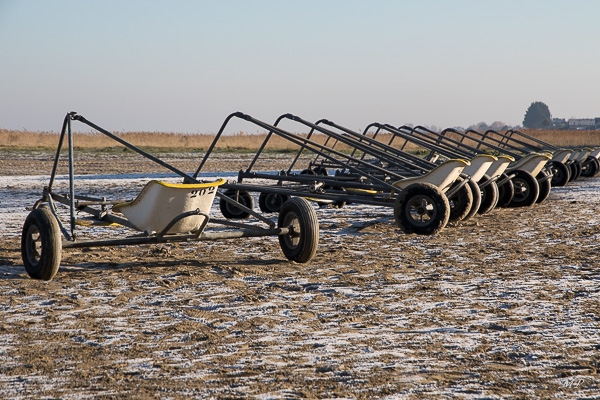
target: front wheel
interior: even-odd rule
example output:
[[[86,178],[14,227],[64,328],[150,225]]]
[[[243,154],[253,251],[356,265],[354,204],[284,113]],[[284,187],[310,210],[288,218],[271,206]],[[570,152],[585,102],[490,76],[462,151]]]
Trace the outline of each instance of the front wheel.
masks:
[[[305,263],[311,260],[316,253],[318,245],[319,235],[319,228],[317,215],[314,209],[307,200],[299,197],[293,197],[282,205],[279,215],[278,222],[278,227],[282,228],[286,227],[290,228],[290,233],[283,235],[279,235],[279,240],[280,246],[284,254],[290,261],[294,261],[300,263]]]
[[[26,271],[31,278],[49,281],[55,276],[59,268],[62,252],[62,247],[59,224],[48,206],[42,206],[32,211],[27,217],[23,227],[21,245],[22,258]]]
[[[454,195],[448,198],[449,204],[451,209],[450,214],[449,221],[454,222],[459,222],[465,219],[469,213],[473,205],[473,193],[470,186],[466,182]],[[453,187],[461,183],[462,182],[454,182]]]
[[[596,175],[599,171],[600,169],[600,164],[598,161],[598,159],[592,156],[588,156],[585,162],[582,163],[582,167],[581,176],[586,177],[592,177]]]
[[[536,179],[538,180],[539,190],[538,199],[537,197],[536,203],[540,203],[544,201],[550,194],[551,190],[551,178],[548,177],[549,173],[543,170],[538,173]]]
[[[396,223],[405,233],[409,234],[413,233],[427,235],[432,235],[438,233],[445,227],[449,220],[450,214],[450,206],[447,197],[442,193],[438,187],[429,183],[415,183],[408,186],[400,193],[395,201],[394,208],[394,215]]]
[[[551,185],[557,187],[561,187],[566,185],[570,180],[571,174],[570,167],[561,162],[557,161],[552,161],[548,164],[553,175],[551,181]]]
[[[465,218],[465,221],[475,216],[478,212],[482,202],[482,193],[477,183],[469,178],[468,184],[470,187],[473,194],[473,204],[470,211]]]
[[[268,193],[262,192],[259,196],[259,207],[262,212],[269,213],[279,212],[282,206],[289,198],[289,196],[275,193]]]
[[[570,177],[570,181],[574,181],[576,180],[580,177],[582,170],[581,164],[577,161],[572,161],[569,165],[571,175]]]
[[[489,183],[481,190],[482,196],[481,204],[478,211],[478,214],[484,214],[488,213],[494,209],[497,205],[499,200],[499,189],[496,182],[494,181]],[[484,175],[480,182],[485,183],[491,179],[488,175]]]
[[[219,206],[221,212],[225,218],[230,219],[245,219],[249,217],[250,213],[228,202],[223,199],[220,199]],[[235,201],[249,209],[253,209],[254,205],[254,201],[250,193],[246,191],[238,191],[229,189],[224,192],[224,195],[235,200]]]
[[[523,170],[517,170],[512,172],[516,176],[512,179],[515,191],[513,198],[509,204],[510,207],[528,207],[535,204],[539,194],[539,184],[532,174]]]
[[[512,179],[511,179],[498,186],[499,192],[499,199],[496,207],[508,207],[514,196],[515,191],[514,186]],[[505,173],[503,173],[500,178],[502,180],[506,179],[509,176]]]

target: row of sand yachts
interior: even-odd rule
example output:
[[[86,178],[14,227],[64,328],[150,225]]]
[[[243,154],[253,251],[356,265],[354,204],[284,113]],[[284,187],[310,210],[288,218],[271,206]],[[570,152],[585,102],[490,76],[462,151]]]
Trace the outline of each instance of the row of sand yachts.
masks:
[[[553,186],[563,186],[576,179],[596,175],[600,168],[599,158],[600,150],[589,148],[559,148],[518,130],[509,130],[504,132],[448,129],[436,132],[421,126],[397,126],[381,123],[372,123],[359,132],[325,119],[313,123],[292,114],[282,115],[271,125],[242,113],[233,113],[225,120],[194,176],[202,176],[228,123],[233,119],[241,119],[270,132],[248,165],[240,170],[236,181],[222,185],[225,193],[250,209],[254,207],[252,192],[258,192],[259,209],[264,212],[276,212],[291,196],[301,196],[323,205],[338,207],[354,204],[371,204],[392,208],[396,223],[403,232],[427,235],[436,234],[450,222],[465,221],[478,214],[486,214],[498,207],[529,207],[547,200]],[[298,152],[290,154],[289,167],[276,173],[255,168],[273,136],[284,138],[298,147]],[[233,207],[229,203],[221,202],[221,212],[228,218],[244,218],[249,216],[248,211]]]
[[[292,114],[285,114],[269,123],[240,112],[230,114],[224,121],[209,148],[201,156],[195,173],[185,172],[134,145],[74,112],[68,112],[64,119],[50,179],[24,222],[21,240],[22,259],[27,273],[34,279],[51,280],[59,270],[63,249],[102,246],[118,246],[211,240],[239,240],[246,237],[277,236],[284,256],[291,261],[302,263],[310,261],[317,252],[319,238],[318,207],[333,207],[351,216],[353,204],[391,208],[395,224],[406,234],[434,235],[440,232],[449,222],[458,223],[501,207],[530,207],[546,201],[553,186],[563,186],[576,179],[595,176],[600,169],[600,150],[589,148],[558,148],[515,129],[503,132],[448,129],[438,132],[419,126],[397,126],[385,123],[372,123],[359,132],[326,119],[311,122]],[[81,123],[106,136],[174,174],[170,180],[149,180],[133,200],[118,198],[114,192],[98,197],[98,188],[78,184],[76,148],[72,127],[72,123]],[[215,163],[222,165],[220,142],[232,121],[262,129],[267,133],[255,152],[240,160],[243,165],[234,179],[215,178]],[[277,171],[270,163],[273,153],[269,144],[274,139],[286,143],[286,151],[277,153]],[[58,175],[59,165],[64,165],[64,156],[68,159],[67,189],[56,183],[65,177]],[[98,229],[110,228],[101,235]]]

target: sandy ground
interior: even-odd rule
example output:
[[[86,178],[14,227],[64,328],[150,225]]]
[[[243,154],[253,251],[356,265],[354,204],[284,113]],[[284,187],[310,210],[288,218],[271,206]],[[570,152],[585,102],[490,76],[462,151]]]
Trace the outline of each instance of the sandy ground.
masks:
[[[548,200],[528,209],[499,209],[446,229],[436,236],[403,235],[394,224],[390,209],[353,205],[338,210],[318,209],[321,233],[318,255],[308,265],[286,262],[275,237],[230,241],[65,250],[59,273],[50,283],[33,280],[26,275],[20,256],[20,228],[29,208],[41,192],[41,186],[14,176],[48,172],[52,166],[46,155],[0,158],[1,203],[0,270],[0,397],[18,399],[41,398],[83,399],[98,398],[241,398],[600,398],[600,328],[598,252],[600,233],[600,178],[582,179],[562,188],[553,188]],[[109,163],[116,172],[142,171],[140,165],[116,158]],[[86,173],[112,172],[97,158],[88,160]],[[180,160],[183,169],[194,170],[195,160]]]

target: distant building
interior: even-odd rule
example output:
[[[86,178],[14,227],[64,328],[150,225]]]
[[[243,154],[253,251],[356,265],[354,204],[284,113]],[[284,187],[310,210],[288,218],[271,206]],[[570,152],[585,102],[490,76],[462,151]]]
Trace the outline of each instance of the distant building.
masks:
[[[600,129],[600,118],[585,118],[577,119],[573,118],[568,120],[568,125],[569,129],[586,130]]]
[[[552,121],[552,125],[554,129],[564,129],[568,127],[569,125],[565,118],[553,118]]]

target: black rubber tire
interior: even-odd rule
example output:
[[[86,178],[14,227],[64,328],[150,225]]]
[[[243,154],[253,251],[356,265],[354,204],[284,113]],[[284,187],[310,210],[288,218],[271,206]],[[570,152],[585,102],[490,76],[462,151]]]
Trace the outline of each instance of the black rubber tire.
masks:
[[[497,205],[499,200],[499,190],[497,185],[495,181],[494,181],[484,187],[481,191],[482,197],[480,206],[477,212],[482,215],[488,213],[494,209]],[[482,183],[489,181],[491,179],[488,175],[484,175],[480,181]]]
[[[332,203],[331,206],[334,208],[340,209],[346,206],[347,205],[346,201],[342,198],[342,199],[337,200]],[[333,190],[341,191],[342,192],[346,192],[346,189],[342,187],[334,187]],[[327,188],[326,186],[326,191],[327,189],[331,190],[331,188]]]
[[[471,188],[468,184],[464,184],[454,196],[448,198],[450,209],[450,214],[449,221],[455,223],[464,220],[469,213],[473,204],[473,194]],[[455,182],[452,187],[454,187],[462,182]]]
[[[322,166],[316,166],[318,167],[314,167],[313,170],[316,175],[324,176],[328,176],[329,175],[327,169]]]
[[[48,206],[42,206],[30,212],[24,223],[21,241],[21,250],[23,263],[26,271],[31,278],[49,281],[55,276],[59,269],[62,253],[62,246],[60,229],[57,221]]]
[[[600,160],[598,158],[592,157],[593,159],[593,161],[596,165],[597,166],[596,171],[597,171],[595,175],[592,176],[594,176],[598,175],[600,172]]]
[[[514,186],[512,180],[507,180],[503,185],[498,186],[499,192],[499,199],[496,207],[508,207],[514,196],[515,191]],[[500,178],[500,180],[503,180],[509,176],[505,173],[503,173]]]
[[[538,197],[536,201],[537,204],[542,203],[550,194],[552,185],[551,180],[552,179],[548,179],[542,180],[549,175],[547,171],[543,170],[538,173],[536,177],[538,181],[539,188],[539,192]]]
[[[219,207],[221,212],[225,218],[230,219],[245,219],[249,217],[250,213],[239,208],[234,205],[229,203],[222,199],[221,199],[219,203]],[[234,199],[244,206],[252,210],[254,206],[254,200],[252,196],[249,192],[245,191],[238,191],[229,189],[224,192],[224,195]]]
[[[561,187],[566,185],[570,181],[571,173],[570,168],[562,162],[556,161],[551,161],[549,164],[553,176],[551,180],[551,185],[557,187]]]
[[[325,168],[321,166],[317,166],[317,167],[308,168],[301,171],[300,174],[303,175],[313,175],[324,176],[328,176],[328,172]]]
[[[278,219],[278,228],[293,226],[293,233],[286,235],[278,235],[280,246],[286,258],[292,261],[300,263],[305,263],[311,260],[315,255],[318,247],[319,235],[319,227],[317,215],[314,209],[307,200],[299,197],[293,197],[282,205]]]
[[[395,201],[394,208],[394,216],[396,223],[404,233],[413,234],[432,235],[438,233],[447,225],[450,215],[450,206],[447,198],[437,186],[427,183],[413,183],[402,190]]]
[[[508,207],[529,207],[535,204],[539,193],[539,186],[537,180],[529,172],[521,170],[517,170],[510,173],[517,175],[512,179],[515,190],[515,193]]]
[[[600,164],[596,158],[592,156],[588,156],[585,162],[582,163],[582,167],[581,176],[586,177],[593,177],[597,174],[600,169]]]
[[[275,213],[280,211],[283,204],[288,200],[289,200],[289,196],[275,193],[267,193],[263,192],[259,194],[259,199],[258,201],[260,210],[265,213]]]
[[[570,181],[574,181],[578,179],[580,176],[582,171],[581,164],[577,161],[572,161],[569,165],[571,174],[570,179]]]
[[[596,176],[600,173],[600,160],[597,158],[592,156],[594,164],[596,165],[596,173],[591,177]]]
[[[473,204],[470,211],[469,212],[465,218],[466,221],[476,215],[481,205],[482,197],[481,191],[477,183],[471,180],[470,179],[468,183],[470,187],[473,194]]]

